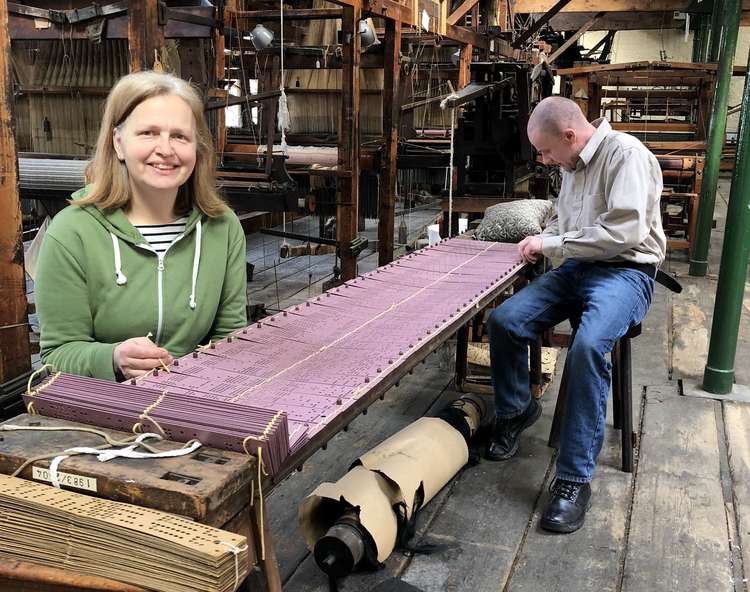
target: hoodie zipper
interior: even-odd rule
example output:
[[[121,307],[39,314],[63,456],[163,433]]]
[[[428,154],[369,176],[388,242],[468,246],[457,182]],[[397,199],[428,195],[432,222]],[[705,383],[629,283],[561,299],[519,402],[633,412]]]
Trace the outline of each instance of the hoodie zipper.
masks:
[[[165,265],[164,260],[169,249],[185,236],[184,233],[176,238],[167,248],[164,252],[160,254],[150,245],[144,243],[138,244],[136,246],[154,253],[157,257],[157,287],[158,309],[158,315],[157,328],[155,340],[156,345],[160,344],[161,337],[163,326],[163,273],[165,269]]]

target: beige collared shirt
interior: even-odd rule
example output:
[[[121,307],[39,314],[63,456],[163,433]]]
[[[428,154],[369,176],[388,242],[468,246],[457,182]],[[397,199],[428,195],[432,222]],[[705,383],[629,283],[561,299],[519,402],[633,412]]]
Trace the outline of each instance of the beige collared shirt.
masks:
[[[665,258],[666,240],[662,227],[659,203],[663,185],[661,169],[655,156],[635,137],[613,130],[606,119],[602,118],[592,123],[597,129],[579,155],[576,169],[571,172],[562,170],[562,183],[555,214],[542,234],[544,256],[557,259],[574,259],[588,261],[625,261],[660,265]]]

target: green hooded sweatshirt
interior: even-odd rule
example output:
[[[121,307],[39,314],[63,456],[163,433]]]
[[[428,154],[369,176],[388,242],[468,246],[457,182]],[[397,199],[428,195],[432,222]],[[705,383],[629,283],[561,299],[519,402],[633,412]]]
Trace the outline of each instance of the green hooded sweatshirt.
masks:
[[[246,325],[246,259],[244,231],[232,211],[210,219],[194,208],[189,215],[184,232],[160,258],[121,210],[103,211],[93,206],[69,206],[57,215],[48,228],[39,257],[35,290],[36,303],[41,327],[41,359],[59,370],[80,375],[115,380],[113,353],[116,346],[125,339],[152,334],[151,339],[176,358],[183,356],[205,341],[219,339]],[[80,198],[84,189],[72,195]]]

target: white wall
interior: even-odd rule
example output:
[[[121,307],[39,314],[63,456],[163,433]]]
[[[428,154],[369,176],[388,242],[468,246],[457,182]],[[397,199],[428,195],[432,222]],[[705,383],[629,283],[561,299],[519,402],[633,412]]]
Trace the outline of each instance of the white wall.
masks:
[[[693,35],[691,31],[685,41],[684,30],[665,29],[667,30],[619,31],[615,36],[612,53],[611,63],[623,63],[637,61],[657,61],[661,59],[661,52],[665,51],[667,60],[681,62],[690,62],[692,58],[692,47]],[[740,27],[735,58],[735,65],[747,65],[750,42],[750,27]],[[744,80],[743,76],[734,76],[732,80],[728,102],[729,106],[735,106],[741,102]],[[593,32],[585,34],[582,38],[584,47],[588,48],[593,47],[607,32]],[[727,124],[727,131],[736,131],[739,123],[739,113],[729,116]]]

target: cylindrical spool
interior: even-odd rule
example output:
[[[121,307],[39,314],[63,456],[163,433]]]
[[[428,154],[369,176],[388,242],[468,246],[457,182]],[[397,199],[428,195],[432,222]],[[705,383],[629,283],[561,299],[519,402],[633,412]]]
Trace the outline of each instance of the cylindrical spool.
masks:
[[[350,574],[362,559],[365,552],[365,543],[362,532],[362,528],[356,515],[352,512],[348,512],[339,519],[315,545],[314,550],[314,557],[319,568],[328,575],[338,578]]]
[[[469,428],[472,437],[479,428],[487,411],[485,401],[481,398],[470,395],[462,395],[459,399],[455,400],[450,406],[463,412],[465,416],[465,421]]]

